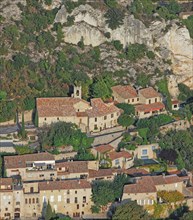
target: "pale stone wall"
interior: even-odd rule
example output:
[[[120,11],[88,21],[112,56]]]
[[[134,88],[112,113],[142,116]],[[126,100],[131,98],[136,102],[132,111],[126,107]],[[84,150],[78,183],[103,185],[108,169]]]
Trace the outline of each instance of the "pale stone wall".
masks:
[[[3,219],[4,218],[6,213],[10,213],[10,219],[14,219],[14,212],[13,197],[13,191],[1,191],[0,189],[0,211],[1,209],[0,214],[0,219]],[[7,208],[7,212],[6,210],[5,208]]]
[[[89,189],[81,189],[61,190],[53,190],[40,191],[40,208],[41,210],[45,210],[45,208],[44,204],[48,202],[48,199],[52,207],[53,210],[54,208],[56,212],[59,212],[68,215],[72,217],[74,213],[79,213],[80,216],[83,216],[85,214],[90,214],[91,212],[90,207],[91,209],[92,204],[91,199],[91,188],[87,188]],[[83,202],[83,197],[86,196],[86,202]],[[77,197],[77,203],[75,203],[75,197]],[[71,203],[67,203],[67,199],[69,199]]]
[[[139,158],[137,159],[141,159],[144,157],[142,156],[147,156],[149,160],[150,159],[154,159],[156,158],[156,154],[154,150],[155,149],[159,149],[159,145],[156,143],[152,143],[154,144],[144,145],[140,145],[134,150],[136,151],[130,151],[128,152],[135,155],[133,156]],[[147,154],[143,154],[144,151],[142,150],[147,150]]]
[[[133,160],[134,159],[131,159],[129,160],[122,157],[114,160],[112,160],[112,167],[119,168],[120,167],[121,168],[128,169],[134,165]]]
[[[129,194],[124,192],[122,198],[122,200],[131,199],[133,201],[138,201],[136,202],[140,205],[150,205],[154,204],[154,201],[156,201],[157,196],[156,192],[152,193],[129,193]]]
[[[139,102],[143,104],[150,104],[158,102],[162,102],[162,98],[160,96],[152,98],[146,98],[140,93],[140,89],[139,91],[139,100],[140,98]]]
[[[134,105],[139,103],[139,97],[132,98],[126,99],[122,98],[117,92],[113,91],[113,96],[114,100],[120,103],[126,103]]]
[[[29,110],[31,111],[24,111],[24,119],[25,123],[28,122],[32,122],[32,116],[33,110]],[[22,123],[22,113],[19,113],[18,118],[20,123],[21,121]]]
[[[120,114],[119,112],[114,112],[113,114],[109,114],[105,116],[99,117],[93,117],[89,118],[89,131],[93,132],[97,132],[103,130],[107,128],[111,128],[116,126],[118,125],[117,120]]]
[[[156,185],[157,192],[158,191],[164,191],[162,190],[171,191],[178,191],[182,193],[183,187],[183,182],[179,182],[177,183],[168,184],[162,185]]]
[[[159,110],[161,111],[156,111],[156,113],[151,111],[147,113],[141,112],[142,111],[136,112],[137,117],[140,119],[144,118],[148,118],[155,115],[165,114],[166,112],[166,110]]]

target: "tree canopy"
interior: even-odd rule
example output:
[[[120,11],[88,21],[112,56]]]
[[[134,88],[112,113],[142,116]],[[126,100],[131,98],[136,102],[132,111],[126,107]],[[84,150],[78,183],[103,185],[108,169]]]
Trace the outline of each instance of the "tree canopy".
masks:
[[[150,219],[147,213],[143,208],[144,207],[140,206],[135,202],[137,201],[129,201],[128,203],[124,204],[121,205],[116,208],[112,218],[114,220],[123,220],[121,219],[128,220],[132,219],[139,220],[148,220]]]

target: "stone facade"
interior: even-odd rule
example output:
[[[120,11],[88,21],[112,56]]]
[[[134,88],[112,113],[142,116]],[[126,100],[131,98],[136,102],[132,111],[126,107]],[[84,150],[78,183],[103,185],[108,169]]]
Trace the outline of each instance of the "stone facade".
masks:
[[[74,92],[72,97],[50,98],[37,98],[37,108],[39,124],[39,128],[45,125],[49,125],[52,123],[61,121],[74,123],[84,132],[98,132],[105,129],[114,127],[118,125],[117,119],[120,116],[121,110],[112,103],[105,103],[99,98],[91,99],[91,103],[86,102],[85,100],[81,99],[81,87],[74,87]]]

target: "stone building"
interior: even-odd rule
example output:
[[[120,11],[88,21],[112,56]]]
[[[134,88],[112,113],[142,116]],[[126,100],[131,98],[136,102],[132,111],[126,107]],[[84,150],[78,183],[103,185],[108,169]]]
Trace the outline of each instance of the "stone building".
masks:
[[[82,217],[86,214],[90,214],[92,210],[90,210],[92,205],[91,198],[92,191],[91,190],[91,186],[90,182],[80,179],[82,180],[73,180],[57,181],[53,181],[39,182],[38,187],[39,185],[39,187],[40,209],[44,211],[45,213],[45,209],[48,202],[49,201],[52,207],[55,211],[56,213],[59,212],[74,218],[74,217],[78,217],[78,218]]]
[[[21,176],[21,177],[23,181],[28,180],[26,181],[41,180],[48,180],[56,178],[55,160],[53,155],[47,152],[41,152],[43,153],[29,154],[13,156],[5,156],[4,158],[5,170],[8,177],[17,176],[17,175]]]
[[[137,201],[138,204],[143,206],[148,205],[153,205],[158,199],[157,192],[165,190],[166,191],[178,191],[182,193],[183,191],[183,179],[182,179],[176,175],[162,176],[144,176],[137,178],[135,183],[127,185],[124,186],[123,195],[122,199],[124,200],[129,199]]]
[[[162,98],[161,94],[157,92],[154,88],[150,87],[141,89],[137,91],[136,89],[128,85],[118,85],[113,87],[112,88],[114,101],[118,102],[119,103],[126,103],[131,104],[135,106],[135,115],[139,118],[144,118],[151,117],[151,116],[165,113],[165,106],[162,102]]]
[[[74,87],[74,92],[72,97],[64,97],[42,98],[37,98],[37,107],[39,128],[45,125],[49,125],[52,123],[60,121],[69,122],[76,124],[83,132],[97,132],[105,129],[114,127],[118,125],[117,120],[120,115],[121,111],[120,109],[116,107],[113,103],[104,103],[101,98],[97,98],[91,99],[90,103],[82,99],[81,98],[81,87]]]

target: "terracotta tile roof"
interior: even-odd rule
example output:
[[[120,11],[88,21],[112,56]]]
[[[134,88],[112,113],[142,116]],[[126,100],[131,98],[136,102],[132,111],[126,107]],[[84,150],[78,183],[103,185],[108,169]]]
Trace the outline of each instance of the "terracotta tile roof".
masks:
[[[6,169],[19,168],[25,168],[26,166],[26,162],[40,161],[45,161],[54,160],[54,155],[51,154],[47,152],[41,152],[43,153],[29,154],[13,156],[5,156],[4,159],[5,163],[5,167]]]
[[[65,171],[60,171],[63,173],[88,173],[88,162],[86,161],[71,161],[69,162],[64,162],[56,163],[55,165],[58,171],[59,171],[60,173],[59,168],[65,168]]]
[[[122,86],[123,85],[119,85],[112,87],[112,90],[115,92],[120,96],[125,99],[133,98],[138,97],[137,91],[131,86],[130,85],[126,85]]]
[[[125,151],[123,151],[117,152],[116,151],[108,153],[109,158],[112,160],[118,159],[119,158],[123,158],[121,157],[125,158],[130,159],[132,158],[132,156],[129,152]]]
[[[143,176],[139,179],[136,180],[138,181],[134,184],[125,185],[124,189],[124,193],[145,193],[156,192],[156,186],[159,185],[173,184],[175,183],[182,182],[184,181],[177,176],[175,175],[171,175],[169,176]]]
[[[124,173],[129,175],[132,176],[140,176],[147,175],[150,173],[144,169],[140,168],[129,168],[131,169],[123,170]]]
[[[97,147],[94,148],[97,152],[102,153],[103,153],[114,150],[114,149],[111,145],[107,144],[105,145],[101,145]]]
[[[88,116],[86,112],[78,112],[76,113],[77,117],[87,117]]]
[[[89,168],[89,178],[96,178],[94,177],[98,178],[102,177],[113,176],[113,170],[111,169],[99,169],[98,171],[96,170],[90,170]]]
[[[86,188],[90,189],[91,188],[91,184],[88,181],[84,180],[65,180],[63,181],[50,181],[40,182],[38,183],[40,191],[51,190],[63,190],[80,189],[88,189]]]
[[[0,186],[3,185],[4,186],[8,186],[12,185],[12,178],[0,178]]]
[[[93,98],[95,99],[91,99],[91,103],[92,109],[88,110],[87,111],[89,117],[97,117],[104,116],[110,114],[119,112],[119,113],[121,112],[120,109],[115,106],[115,105],[111,103],[112,104],[107,104],[103,102],[101,98]]]
[[[161,176],[152,176],[152,179],[155,185],[160,185],[171,184],[176,183],[184,181],[176,175],[171,175],[165,176],[159,175]]]
[[[179,101],[178,100],[174,100],[173,99],[172,104],[176,105],[174,104],[179,104]]]
[[[156,103],[148,104],[137,105],[135,106],[135,110],[138,112],[146,112],[155,111],[163,109],[165,109],[165,105],[163,103],[159,102]]]
[[[68,97],[53,97],[49,98],[37,98],[36,102],[37,102],[38,117],[53,117],[76,116],[76,111],[74,107],[74,105],[80,102],[84,102],[84,103],[88,104],[88,108],[89,107],[89,103],[84,100],[78,98]]]
[[[161,97],[161,96],[154,88],[150,87],[149,87],[147,88],[146,88],[139,90],[139,94],[140,94],[146,98],[152,98]]]
[[[154,193],[156,192],[156,188],[152,179],[150,176],[145,176],[140,179],[139,179],[137,183],[133,184],[125,185],[124,188],[123,193],[131,194],[138,193]]]

